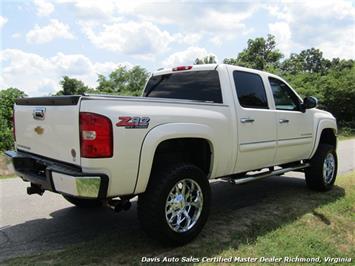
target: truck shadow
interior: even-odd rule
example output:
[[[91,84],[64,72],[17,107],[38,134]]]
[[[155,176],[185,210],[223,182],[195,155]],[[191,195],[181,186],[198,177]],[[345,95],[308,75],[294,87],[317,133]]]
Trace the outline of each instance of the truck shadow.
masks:
[[[293,177],[277,176],[251,183],[237,186],[221,182],[212,182],[212,204],[209,219],[202,233],[191,243],[182,247],[172,248],[160,245],[149,238],[140,229],[136,214],[136,204],[127,212],[115,213],[108,209],[86,210],[70,207],[58,210],[50,214],[51,218],[31,220],[24,223],[0,229],[0,261],[13,256],[34,254],[48,250],[66,249],[67,257],[72,253],[71,263],[75,264],[88,263],[140,263],[142,257],[184,256],[211,257],[220,254],[224,249],[235,248],[242,244],[251,243],[258,237],[296,220],[307,213],[312,213],[322,222],[328,224],[332,223],[325,216],[314,209],[337,200],[345,195],[344,189],[336,185],[332,191],[324,193],[319,193],[308,190],[303,179]],[[209,245],[213,241],[213,250]]]

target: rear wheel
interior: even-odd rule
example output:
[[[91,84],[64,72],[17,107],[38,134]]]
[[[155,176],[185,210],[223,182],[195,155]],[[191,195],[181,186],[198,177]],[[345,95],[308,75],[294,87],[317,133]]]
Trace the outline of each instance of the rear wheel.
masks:
[[[310,161],[311,166],[305,170],[306,183],[308,187],[314,190],[321,191],[325,191],[330,190],[333,186],[336,179],[337,171],[337,155],[334,146],[326,144],[320,144],[314,156]]]
[[[148,235],[165,243],[176,245],[184,244],[190,241],[198,235],[202,229],[208,217],[210,202],[210,188],[208,180],[205,174],[196,166],[189,164],[178,164],[158,171],[154,171],[149,184],[145,193],[139,196],[138,205],[138,215],[141,225]]]
[[[97,208],[103,206],[103,201],[98,199],[85,199],[71,196],[67,195],[63,195],[64,198],[71,203],[76,206],[82,208]]]

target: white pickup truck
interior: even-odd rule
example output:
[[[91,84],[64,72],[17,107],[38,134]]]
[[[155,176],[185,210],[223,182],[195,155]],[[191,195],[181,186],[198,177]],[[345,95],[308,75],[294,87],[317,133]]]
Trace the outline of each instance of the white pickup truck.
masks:
[[[129,208],[131,199],[138,194],[138,216],[144,230],[150,235],[162,241],[174,244],[183,244],[193,239],[202,229],[207,219],[210,203],[210,192],[209,179],[220,178],[238,184],[273,175],[280,175],[289,171],[304,171],[307,187],[321,191],[329,190],[333,185],[337,173],[336,136],[337,128],[335,119],[330,113],[316,109],[317,101],[314,97],[306,97],[303,101],[283,79],[265,72],[223,64],[204,65],[185,66],[160,70],[151,75],[141,97],[100,96],[96,95],[47,97],[18,99],[14,107],[16,150],[5,152],[11,158],[17,174],[25,181],[29,181],[28,194],[41,194],[46,190],[62,194],[70,202],[81,207],[110,206],[117,210]]]

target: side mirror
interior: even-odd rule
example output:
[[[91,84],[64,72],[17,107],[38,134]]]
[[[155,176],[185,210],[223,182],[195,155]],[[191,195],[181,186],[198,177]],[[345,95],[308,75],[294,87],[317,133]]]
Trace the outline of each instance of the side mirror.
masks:
[[[304,98],[302,106],[304,110],[309,109],[311,109],[317,107],[318,101],[317,97],[309,96]]]

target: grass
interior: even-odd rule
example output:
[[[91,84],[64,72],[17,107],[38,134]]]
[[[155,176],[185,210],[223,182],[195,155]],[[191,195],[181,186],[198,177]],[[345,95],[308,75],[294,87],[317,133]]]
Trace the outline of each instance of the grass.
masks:
[[[338,140],[346,140],[355,138],[355,130],[354,128],[346,127],[340,127],[338,130]]]
[[[5,179],[14,178],[17,176],[13,175],[6,175],[4,176],[0,175],[0,180]]]
[[[186,246],[175,248],[164,247],[148,238],[142,233],[138,226],[134,226],[127,230],[123,228],[102,234],[93,240],[79,244],[67,246],[62,250],[44,252],[31,256],[12,258],[4,264],[15,265],[108,265],[122,264],[139,265],[143,256],[160,258],[167,257],[172,258],[193,257],[201,259],[205,257],[220,257],[224,258],[235,257],[297,257],[319,257],[323,260],[327,257],[350,257],[354,262],[355,243],[355,172],[338,177],[334,190],[323,193],[313,192],[307,189],[301,181],[294,179],[265,183],[253,184],[254,187],[241,186],[230,188],[233,192],[218,193],[214,201],[209,220],[205,228],[197,239]],[[254,193],[257,186],[264,188],[256,201],[241,202],[244,194]],[[262,265],[273,265],[270,261]],[[232,196],[241,200],[233,201]],[[213,190],[219,187],[217,182]]]
[[[345,135],[340,134],[339,136],[338,134],[338,140],[342,141],[343,140],[347,140],[354,139],[355,138],[355,134]]]
[[[267,256],[284,257],[288,256],[294,257],[298,256],[305,257],[319,257],[324,259],[326,257],[348,257],[354,260],[355,248],[355,188],[354,183],[355,173],[341,177],[337,185],[345,189],[345,196],[340,198],[333,202],[324,205],[304,214],[303,216],[293,222],[280,227],[267,233],[257,238],[253,243],[244,243],[237,248],[239,249],[231,248],[220,253],[222,257],[235,256],[243,256],[243,254],[248,254],[248,256],[257,257]]]

